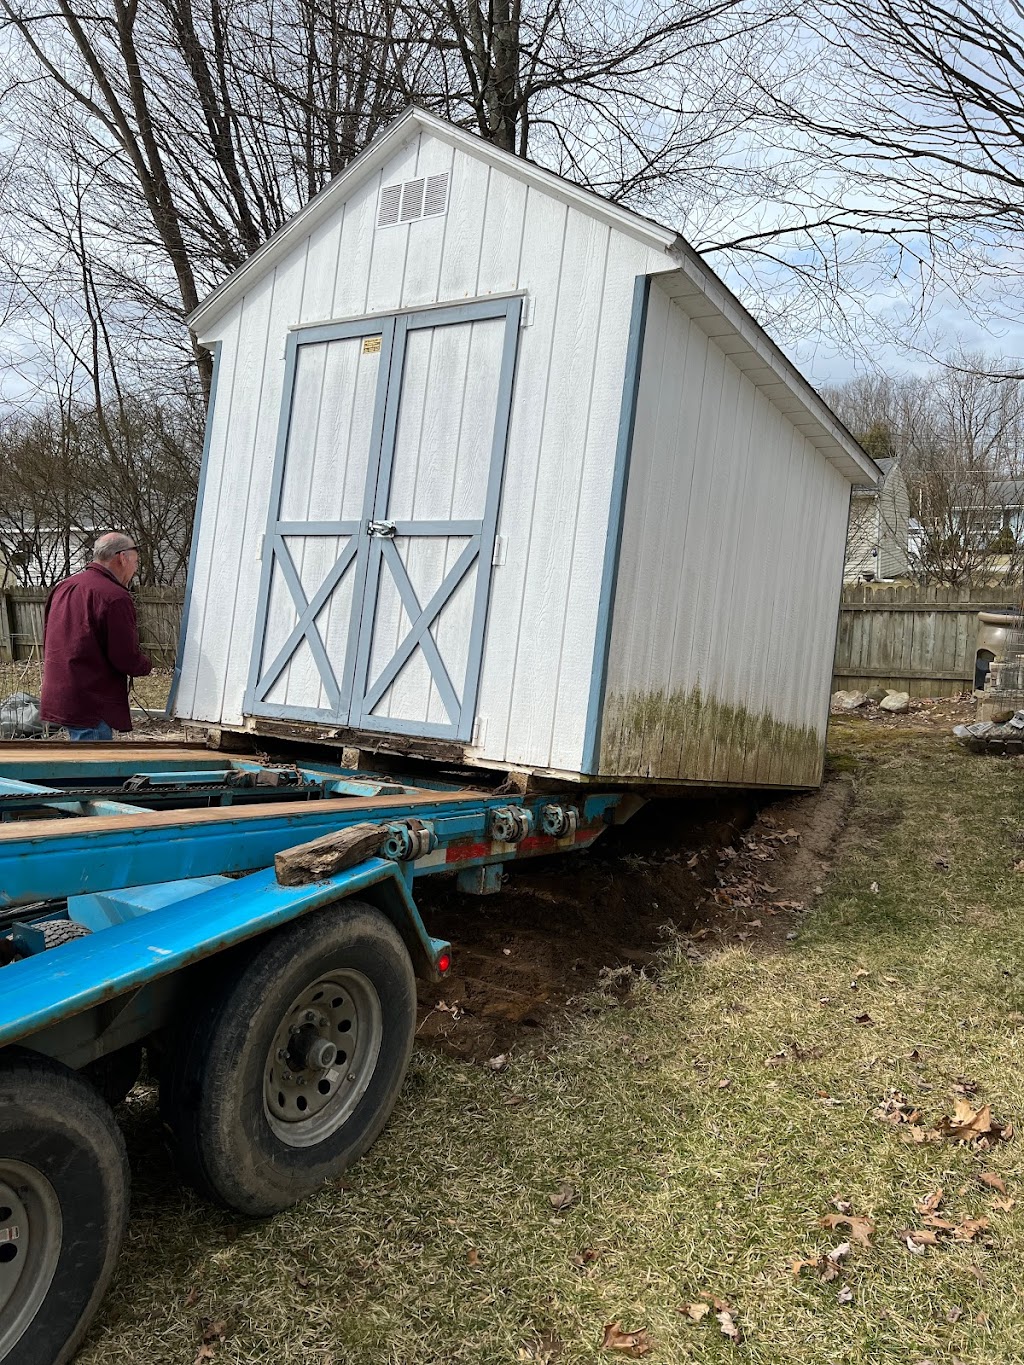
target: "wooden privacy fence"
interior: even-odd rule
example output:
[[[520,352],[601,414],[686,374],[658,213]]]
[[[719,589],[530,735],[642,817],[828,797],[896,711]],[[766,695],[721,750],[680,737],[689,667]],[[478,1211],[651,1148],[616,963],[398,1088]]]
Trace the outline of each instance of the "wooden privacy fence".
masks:
[[[914,696],[954,695],[973,686],[977,615],[982,610],[1011,611],[1021,603],[1021,590],[996,587],[965,589],[861,585],[846,585],[842,597],[833,683],[834,689],[898,687]],[[46,589],[0,589],[0,661],[40,659]],[[183,597],[179,588],[147,588],[137,593],[142,647],[159,667],[172,667],[175,656]]]
[[[41,659],[42,654],[44,608],[49,590],[40,588],[0,589],[0,661]],[[152,658],[156,667],[165,668],[173,666],[176,650],[183,596],[180,588],[145,588],[136,594],[140,628],[140,641],[143,651]]]
[[[910,586],[900,587],[859,584],[843,588],[833,683],[834,689],[871,690],[878,687],[900,688],[915,696],[950,696],[973,688],[978,611],[1011,612],[1021,604],[1021,588],[984,587],[967,589]]]

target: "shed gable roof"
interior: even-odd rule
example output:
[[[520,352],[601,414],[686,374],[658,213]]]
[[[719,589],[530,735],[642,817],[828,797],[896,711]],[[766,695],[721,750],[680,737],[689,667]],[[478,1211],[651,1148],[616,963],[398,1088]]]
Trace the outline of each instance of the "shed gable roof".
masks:
[[[746,375],[852,483],[878,483],[879,469],[804,377],[709,266],[675,231],[622,207],[535,164],[506,151],[415,106],[409,107],[242,265],[226,279],[188,316],[187,323],[202,338],[233,304],[420,131],[428,132],[470,155],[635,238],[665,255],[665,270],[653,276]]]

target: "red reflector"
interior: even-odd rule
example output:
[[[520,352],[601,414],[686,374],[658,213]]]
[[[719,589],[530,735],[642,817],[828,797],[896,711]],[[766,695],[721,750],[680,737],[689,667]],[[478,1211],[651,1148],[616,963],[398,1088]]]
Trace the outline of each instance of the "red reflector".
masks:
[[[446,953],[440,956],[437,960],[437,968],[441,973],[445,973],[450,969],[452,962],[451,956]]]

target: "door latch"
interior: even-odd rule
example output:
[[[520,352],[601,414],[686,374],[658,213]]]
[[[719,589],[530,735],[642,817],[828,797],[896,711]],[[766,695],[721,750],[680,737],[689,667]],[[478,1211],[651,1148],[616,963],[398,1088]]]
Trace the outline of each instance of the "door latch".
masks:
[[[383,538],[394,539],[397,533],[397,528],[395,522],[384,520],[371,520],[367,521],[367,532],[369,536],[377,536]]]

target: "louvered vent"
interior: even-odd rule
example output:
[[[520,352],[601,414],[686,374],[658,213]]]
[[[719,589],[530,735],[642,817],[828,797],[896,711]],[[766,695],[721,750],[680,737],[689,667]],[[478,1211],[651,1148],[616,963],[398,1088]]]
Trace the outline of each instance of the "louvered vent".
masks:
[[[385,187],[381,190],[378,206],[376,226],[380,228],[415,222],[423,218],[441,216],[447,212],[450,174],[446,172],[435,175],[421,177]]]

